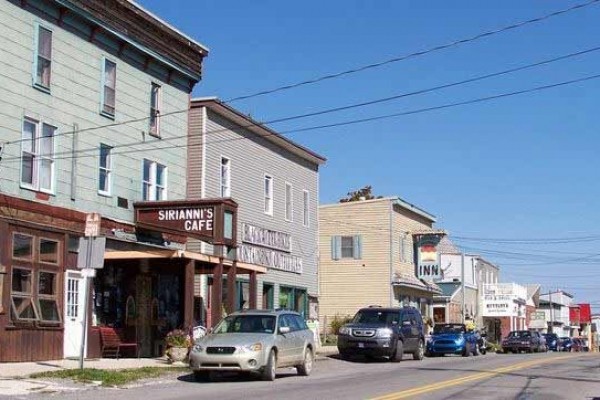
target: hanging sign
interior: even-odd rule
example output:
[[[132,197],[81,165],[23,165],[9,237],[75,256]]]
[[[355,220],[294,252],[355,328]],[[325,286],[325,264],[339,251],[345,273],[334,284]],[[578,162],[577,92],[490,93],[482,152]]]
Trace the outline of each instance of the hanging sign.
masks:
[[[422,234],[416,237],[415,245],[416,249],[416,274],[419,279],[423,279],[430,280],[442,278],[440,262],[440,255],[438,250],[438,246],[443,234],[435,233],[433,234]]]

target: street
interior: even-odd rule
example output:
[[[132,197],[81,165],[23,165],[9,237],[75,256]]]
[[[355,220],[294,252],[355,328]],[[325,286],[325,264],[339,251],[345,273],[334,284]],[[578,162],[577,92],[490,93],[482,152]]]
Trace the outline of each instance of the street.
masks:
[[[109,389],[95,388],[67,393],[38,394],[20,397],[31,400],[56,398],[65,399],[96,399],[108,396],[113,400],[128,399],[160,400],[171,399],[262,399],[283,398],[287,400],[302,399],[366,399],[387,400],[407,398],[432,399],[585,399],[600,398],[600,359],[596,353],[544,353],[540,354],[490,354],[483,356],[466,358],[457,356],[426,358],[421,362],[407,359],[397,364],[381,361],[368,361],[361,359],[346,361],[330,358],[319,360],[312,375],[307,378],[297,376],[294,369],[279,369],[276,382],[264,382],[246,377],[220,376],[212,383],[196,383],[190,373],[154,382],[149,382],[126,389]]]

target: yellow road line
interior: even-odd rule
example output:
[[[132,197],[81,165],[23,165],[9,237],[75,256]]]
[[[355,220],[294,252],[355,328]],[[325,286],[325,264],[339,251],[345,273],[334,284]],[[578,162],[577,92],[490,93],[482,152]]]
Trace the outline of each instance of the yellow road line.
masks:
[[[498,375],[508,372],[526,368],[532,366],[568,358],[576,357],[576,355],[562,355],[556,357],[532,360],[515,364],[505,367],[452,379],[436,383],[413,388],[389,394],[372,399],[373,400],[390,400],[403,399],[409,397],[418,395],[448,387],[460,385],[472,381],[479,380]]]

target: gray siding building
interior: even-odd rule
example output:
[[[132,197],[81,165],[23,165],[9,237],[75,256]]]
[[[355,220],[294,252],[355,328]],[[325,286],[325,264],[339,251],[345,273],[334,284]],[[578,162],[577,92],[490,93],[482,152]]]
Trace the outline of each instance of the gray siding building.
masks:
[[[268,272],[258,276],[257,303],[258,308],[285,308],[316,316],[315,308],[309,313],[310,304],[315,305],[318,293],[318,203],[319,167],[326,161],[323,157],[289,140],[214,98],[192,100],[190,113],[188,198],[232,198],[238,205],[237,226],[238,238],[237,249],[224,255],[243,262],[265,266]],[[249,305],[247,283],[242,280],[238,282],[237,309]],[[213,253],[214,249],[205,243],[188,243],[188,248],[195,251]],[[198,283],[197,294],[206,297],[210,287],[205,280]]]

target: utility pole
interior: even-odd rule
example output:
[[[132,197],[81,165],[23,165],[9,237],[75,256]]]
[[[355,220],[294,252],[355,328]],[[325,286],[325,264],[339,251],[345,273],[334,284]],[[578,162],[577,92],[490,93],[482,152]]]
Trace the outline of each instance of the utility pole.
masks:
[[[553,293],[551,289],[549,293],[550,313],[550,320],[549,333],[553,333],[554,317],[554,308],[552,299],[552,295]]]
[[[461,281],[462,303],[462,323],[465,324],[466,322],[466,306],[465,279],[465,261],[464,252],[461,252]]]

